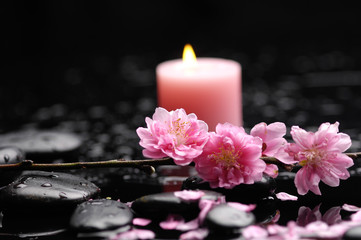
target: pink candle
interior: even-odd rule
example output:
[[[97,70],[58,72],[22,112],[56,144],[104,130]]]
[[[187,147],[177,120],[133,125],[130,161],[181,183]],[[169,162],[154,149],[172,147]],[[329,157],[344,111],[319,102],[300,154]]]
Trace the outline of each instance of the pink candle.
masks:
[[[158,105],[168,110],[168,111],[183,108],[188,113],[195,113],[199,119],[204,121],[209,125],[209,130],[214,131],[217,124],[228,122],[238,126],[242,125],[241,73],[241,65],[235,61],[216,58],[197,58],[197,64],[191,66],[185,63],[180,59],[163,62],[157,66],[156,71],[158,94]]]

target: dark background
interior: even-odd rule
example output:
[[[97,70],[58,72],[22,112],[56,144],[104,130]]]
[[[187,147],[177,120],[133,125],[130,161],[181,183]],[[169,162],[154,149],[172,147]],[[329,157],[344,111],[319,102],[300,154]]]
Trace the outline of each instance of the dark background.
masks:
[[[152,114],[156,105],[155,67],[161,62],[180,57],[185,43],[191,43],[198,57],[222,57],[236,60],[242,64],[244,126],[247,131],[257,123],[278,121],[285,122],[287,127],[298,125],[304,128],[314,130],[323,122],[340,122],[340,130],[350,135],[353,141],[350,151],[357,152],[361,150],[361,132],[359,116],[361,111],[361,15],[359,6],[348,1],[274,1],[236,0],[136,1],[78,1],[61,0],[57,1],[12,1],[0,3],[1,60],[0,71],[0,134],[7,133],[20,129],[46,128],[75,133],[83,139],[83,145],[74,159],[90,161],[121,158],[128,159],[143,159],[135,129],[144,124],[144,117]],[[113,192],[112,179],[93,172],[88,172],[88,180],[93,181],[105,191]],[[350,181],[341,187],[342,193],[335,191],[335,196],[348,198],[344,193],[354,194],[355,182]],[[281,221],[294,220],[299,208],[285,206]],[[326,196],[323,206],[334,205],[334,198]],[[358,164],[351,174],[355,175],[361,172]],[[120,176],[116,175],[117,190],[123,186],[117,184]],[[289,181],[282,186],[289,192]],[[133,178],[139,182],[139,173]],[[138,193],[135,188],[129,193]],[[138,190],[145,190],[140,184]],[[140,181],[148,182],[147,178]]]
[[[156,101],[155,68],[158,63],[166,60],[180,57],[185,43],[191,43],[198,56],[224,57],[239,61],[243,68],[244,98],[253,94],[252,89],[263,89],[263,95],[271,94],[270,87],[278,88],[276,84],[287,78],[288,82],[302,84],[305,79],[297,77],[310,73],[327,72],[352,71],[355,75],[344,77],[355,85],[360,82],[361,56],[360,10],[356,5],[343,1],[225,1],[206,0],[208,1],[14,1],[1,4],[1,36],[2,62],[0,68],[0,119],[3,123],[2,128],[9,123],[14,123],[29,118],[37,109],[58,104],[73,108],[86,108],[93,105],[102,105],[113,106],[122,101],[135,101],[142,97]],[[245,106],[245,118],[253,111]],[[345,75],[335,80],[338,85]],[[261,120],[262,115],[250,123]],[[327,77],[323,77],[323,83],[328,82]],[[264,105],[261,101],[256,104]]]

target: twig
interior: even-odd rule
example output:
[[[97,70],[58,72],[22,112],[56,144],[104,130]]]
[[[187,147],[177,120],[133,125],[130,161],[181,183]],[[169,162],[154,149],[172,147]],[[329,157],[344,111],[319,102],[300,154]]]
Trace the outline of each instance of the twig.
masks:
[[[117,159],[113,160],[90,162],[81,162],[59,163],[35,163],[31,160],[24,160],[21,162],[14,164],[0,164],[0,170],[41,170],[45,171],[77,169],[92,168],[110,168],[129,167],[133,167],[138,168],[148,173],[152,173],[155,171],[153,166],[164,165],[174,165],[174,161],[170,158],[163,158],[159,159],[132,160]]]
[[[77,169],[94,168],[110,168],[129,167],[133,167],[138,168],[148,173],[154,173],[154,166],[165,165],[175,165],[173,159],[169,158],[161,158],[159,159],[153,159],[131,160],[118,159],[102,161],[90,162],[81,162],[59,163],[35,163],[31,160],[24,160],[21,162],[14,164],[0,164],[0,170],[42,170],[46,171],[61,170]],[[280,162],[277,158],[271,157],[261,157],[261,159],[270,164],[270,163],[275,164],[288,170],[292,170],[295,165],[291,165]],[[353,153],[346,153],[346,155],[353,159],[361,158],[361,152],[357,152]]]

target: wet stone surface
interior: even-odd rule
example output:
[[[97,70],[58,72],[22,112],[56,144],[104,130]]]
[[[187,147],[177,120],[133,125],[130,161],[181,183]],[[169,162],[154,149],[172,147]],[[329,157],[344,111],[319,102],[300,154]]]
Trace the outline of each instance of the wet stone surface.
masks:
[[[205,223],[211,231],[215,234],[219,232],[230,234],[235,234],[239,233],[240,229],[248,226],[255,223],[255,217],[252,213],[248,213],[237,209],[226,204],[223,204],[216,206],[210,211],[208,213],[205,220]]]
[[[6,210],[34,210],[41,211],[46,209],[59,210],[63,211],[73,209],[76,205],[89,199],[94,198],[99,194],[100,190],[96,185],[84,179],[74,175],[58,172],[32,171],[26,171],[13,182],[0,190],[0,205]]]
[[[356,226],[350,229],[344,234],[343,239],[344,240],[357,240],[361,239],[361,226]]]
[[[16,147],[8,146],[9,147],[3,146],[5,147],[0,147],[0,164],[12,164],[20,162],[25,159],[25,155],[23,151],[20,149]]]
[[[274,193],[276,189],[276,183],[274,179],[267,176],[263,176],[262,180],[253,184],[241,184],[231,189],[217,188],[211,188],[208,182],[204,182],[199,176],[193,176],[186,179],[182,185],[182,189],[191,190],[199,189],[204,190],[210,190],[215,191],[221,193],[225,195],[227,201],[232,201],[246,203],[251,203],[257,201]]]
[[[61,132],[45,130],[24,130],[0,135],[0,146],[13,146],[18,148],[25,152],[27,158],[33,160],[53,159],[74,154],[82,145],[82,141],[80,137],[72,133]]]
[[[107,199],[98,199],[96,200],[92,200],[79,204],[76,208],[70,220],[70,227],[74,230],[78,232],[89,232],[98,231],[109,230],[129,225],[131,224],[133,218],[133,214],[130,209],[127,205],[121,202],[113,200]]]
[[[144,196],[135,200],[132,204],[132,208],[136,214],[143,217],[156,218],[163,218],[171,213],[180,214],[185,217],[194,218],[199,212],[198,201],[186,201],[174,195],[174,192],[163,192],[165,193],[152,194]],[[222,197],[222,194],[216,192],[210,191],[204,191],[205,195],[201,199],[216,200]]]
[[[14,147],[9,147],[4,146],[6,147],[0,147],[0,164],[15,164],[20,162],[25,159],[25,155],[23,151],[21,149]],[[21,172],[22,171],[1,171],[0,169],[0,187],[8,184],[12,182]]]

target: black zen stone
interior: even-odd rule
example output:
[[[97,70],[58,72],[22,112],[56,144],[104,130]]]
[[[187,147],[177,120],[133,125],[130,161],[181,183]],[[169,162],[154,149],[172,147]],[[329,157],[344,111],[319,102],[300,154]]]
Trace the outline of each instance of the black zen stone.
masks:
[[[211,210],[208,213],[205,219],[205,225],[215,234],[221,233],[226,234],[236,234],[240,233],[241,228],[246,227],[255,223],[255,218],[253,214],[245,212],[230,206],[226,204],[222,204],[217,206],[216,206]]]
[[[27,158],[31,160],[35,160],[54,159],[64,157],[71,156],[78,151],[82,143],[81,139],[77,135],[70,133],[51,131],[29,130],[21,131],[0,135],[0,146],[13,146],[17,147],[25,152]]]
[[[65,231],[68,226],[69,222],[70,214],[61,213],[54,214],[54,212],[31,212],[18,211],[13,212],[5,212],[2,221],[2,231],[5,232],[20,236],[23,238],[32,237],[49,236],[56,235],[60,233]],[[68,238],[62,238],[65,239],[70,239]]]
[[[221,193],[226,196],[226,201],[231,201],[247,203],[252,203],[268,196],[274,194],[276,187],[276,183],[274,179],[264,174],[261,181],[256,182],[253,184],[242,184],[238,185],[231,189],[219,188],[211,188],[208,182],[204,181],[199,176],[193,176],[186,179],[182,185],[182,189],[193,190],[197,189],[206,190],[210,190],[215,191]]]
[[[257,223],[261,223],[264,224],[268,223],[273,220],[273,219],[277,213],[278,207],[279,207],[278,200],[275,196],[269,196],[264,198],[257,201],[256,204],[257,207],[251,212],[255,215]]]
[[[15,164],[20,162],[24,160],[25,159],[25,155],[23,151],[18,148],[14,147],[0,147],[0,164]],[[0,186],[3,186],[8,184],[14,180],[21,172],[22,171],[1,171],[0,169]]]
[[[353,227],[346,231],[342,239],[345,240],[360,240],[361,238],[361,225],[359,226],[357,226]]]
[[[115,229],[121,227],[130,225],[132,223],[133,215],[129,207],[125,204],[121,202],[113,200],[105,199],[98,199],[96,200],[92,200],[79,204],[72,215],[70,222],[70,227],[78,232],[86,232],[101,231]]]
[[[132,208],[138,215],[154,219],[155,218],[162,218],[166,216],[170,213],[179,214],[183,215],[185,217],[195,217],[199,212],[198,201],[185,201],[180,198],[176,197],[173,192],[164,192],[155,194],[147,195],[137,199],[132,203]],[[202,191],[206,194],[201,198],[203,199],[216,200],[222,197],[222,194],[216,192],[210,191]]]
[[[57,172],[33,171],[23,171],[25,172],[13,182],[0,190],[0,206],[7,210],[30,211],[38,210],[36,211],[59,210],[63,211],[68,210],[72,210],[80,203],[97,196],[100,190],[96,185],[80,177],[65,173]]]
[[[25,159],[25,155],[23,151],[16,147],[10,146],[6,147],[6,146],[4,147],[0,147],[0,164],[13,164],[18,163]]]

